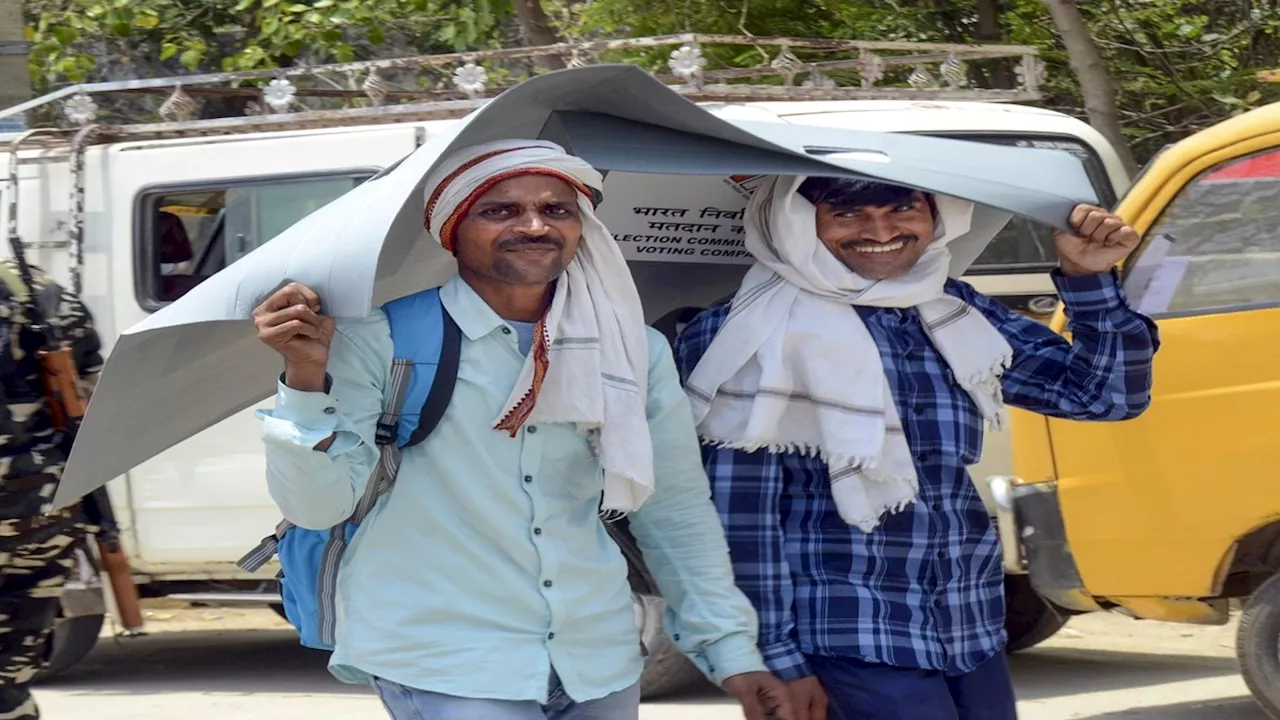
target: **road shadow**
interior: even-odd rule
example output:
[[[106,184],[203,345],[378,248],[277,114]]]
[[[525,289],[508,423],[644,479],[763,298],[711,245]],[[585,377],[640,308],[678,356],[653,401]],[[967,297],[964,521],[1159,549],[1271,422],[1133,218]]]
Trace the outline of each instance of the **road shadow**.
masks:
[[[38,688],[74,695],[139,695],[195,692],[237,695],[269,694],[274,695],[372,695],[371,689],[336,681],[326,668],[328,654],[298,646],[296,633],[291,630],[195,630],[157,633],[135,638],[103,638],[87,658],[66,673],[39,683]],[[645,704],[719,705],[733,702],[723,691],[704,681]]]
[[[86,660],[62,676],[45,681],[39,686],[68,695],[102,697],[197,692],[231,695],[269,695],[354,696],[371,694],[367,688],[337,682],[325,669],[327,654],[302,648],[291,630],[197,630],[160,633],[133,639],[104,638]],[[1110,691],[1136,690],[1140,698],[1144,688],[1239,674],[1232,658],[1155,654],[1055,647],[1038,648],[1010,658],[1019,700],[1028,702],[1071,703],[1071,696]],[[1249,698],[1119,711],[1095,716],[1089,720],[1267,720]],[[705,681],[681,692],[646,701],[645,705],[660,710],[665,706],[730,706],[734,702]]]
[[[1268,720],[1268,717],[1251,698],[1239,698],[1230,700],[1214,701],[1200,701],[1111,712],[1090,716],[1084,720]]]
[[[86,659],[62,675],[41,682],[40,687],[62,691],[98,694],[147,694],[197,690],[224,693],[280,693],[372,694],[370,689],[338,682],[326,669],[328,654],[301,647],[293,630],[232,630],[196,631],[158,633],[134,638],[103,638]]]
[[[736,701],[729,695],[706,680],[700,680],[683,689],[654,698],[649,698],[644,701],[644,705],[659,707],[666,705],[677,705],[683,707],[703,705],[707,706],[736,705]]]
[[[1056,647],[1052,648],[1037,648],[1010,656],[1010,663],[1019,699],[1028,701],[1115,690],[1123,690],[1209,678],[1239,675],[1239,668],[1234,658],[1170,654],[1160,654]]]
[[[1113,691],[1138,690],[1145,687],[1212,678],[1239,675],[1239,667],[1233,658],[1068,648],[1037,648],[1011,656],[1010,663],[1018,699],[1022,701],[1048,700],[1068,703],[1073,695]],[[1213,702],[1171,707],[1169,716],[1160,713],[1168,708],[1147,708],[1130,711],[1133,715],[1122,714],[1096,716],[1098,720],[1193,720],[1237,720],[1237,715],[1211,713],[1204,708],[1218,708]],[[731,701],[709,683],[700,683],[685,690],[652,700],[653,704],[716,705]],[[1227,703],[1224,707],[1239,705],[1238,720],[1268,720],[1250,700],[1242,703]]]

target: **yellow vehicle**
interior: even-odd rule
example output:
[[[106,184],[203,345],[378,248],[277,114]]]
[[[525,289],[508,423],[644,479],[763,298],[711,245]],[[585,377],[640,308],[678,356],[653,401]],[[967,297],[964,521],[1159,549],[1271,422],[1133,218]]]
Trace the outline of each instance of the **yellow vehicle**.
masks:
[[[1162,345],[1155,358],[1153,404],[1143,416],[1123,423],[1075,423],[1016,411],[1011,413],[1015,477],[990,477],[1008,573],[1025,574],[1034,588],[1064,614],[1111,610],[1146,619],[1190,623],[1226,624],[1232,599],[1243,603],[1237,650],[1244,678],[1258,702],[1273,719],[1280,716],[1280,105],[1276,103],[1224,121],[1166,149],[1147,167],[1117,208],[1144,238],[1123,269],[1124,288],[1132,305],[1158,322]],[[1060,309],[1052,324],[1062,332],[1066,321]]]

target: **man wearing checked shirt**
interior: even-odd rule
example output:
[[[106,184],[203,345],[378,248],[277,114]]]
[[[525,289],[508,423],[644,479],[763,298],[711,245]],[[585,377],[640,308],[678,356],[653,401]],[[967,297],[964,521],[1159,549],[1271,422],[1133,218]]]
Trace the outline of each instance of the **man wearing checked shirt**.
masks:
[[[733,300],[709,307],[688,326],[676,343],[676,358],[698,427],[715,501],[727,533],[736,579],[760,613],[759,645],[770,669],[789,684],[794,711],[803,720],[1007,720],[1017,715],[1005,656],[1003,577],[997,534],[965,468],[979,459],[984,424],[996,424],[1002,404],[1075,420],[1120,420],[1138,416],[1150,403],[1151,363],[1159,342],[1153,323],[1128,307],[1113,269],[1139,242],[1134,229],[1104,209],[1079,204],[1068,221],[1075,232],[1054,232],[1060,267],[1051,274],[1070,320],[1072,343],[948,276],[951,242],[966,242],[973,205],[953,198],[862,180],[778,177],[759,187],[746,211],[747,246],[757,260]]]

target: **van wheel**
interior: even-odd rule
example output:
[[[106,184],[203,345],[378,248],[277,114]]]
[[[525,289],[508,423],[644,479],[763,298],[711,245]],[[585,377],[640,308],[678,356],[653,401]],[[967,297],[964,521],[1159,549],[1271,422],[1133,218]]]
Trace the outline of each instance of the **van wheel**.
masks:
[[[1247,601],[1240,619],[1237,637],[1237,655],[1243,677],[1255,700],[1272,719],[1280,720],[1280,575],[1275,575],[1262,584]]]
[[[645,664],[641,679],[641,695],[643,699],[652,699],[678,692],[693,685],[704,677],[695,665],[682,653],[664,632],[660,632],[652,643],[649,654],[645,659]]]
[[[104,621],[104,615],[87,615],[71,618],[59,618],[49,641],[51,647],[48,664],[37,676],[37,680],[45,680],[64,673],[85,658],[97,643]]]
[[[1008,637],[1007,652],[1016,652],[1028,649],[1048,639],[1065,625],[1067,618],[1036,592],[1025,575],[1005,575],[1006,616],[1005,626]]]

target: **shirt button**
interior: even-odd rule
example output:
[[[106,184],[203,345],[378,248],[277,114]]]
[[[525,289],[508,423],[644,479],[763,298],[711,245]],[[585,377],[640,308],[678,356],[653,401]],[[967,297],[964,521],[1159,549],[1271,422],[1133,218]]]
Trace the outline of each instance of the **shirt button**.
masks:
[[[940,598],[938,598],[934,600],[934,606],[938,608],[939,608],[943,607],[944,603],[944,601]]]
[[[945,550],[940,550],[936,553],[940,559],[944,559],[948,556],[947,555]]]
[[[523,479],[525,483],[531,483],[533,480],[533,476],[529,475],[525,475]]]
[[[325,407],[323,411],[326,414],[331,415],[336,413],[336,408],[331,406],[329,407]]]
[[[535,434],[537,431],[537,427],[532,425],[527,427],[527,432],[531,434]]]
[[[544,580],[543,582],[543,586],[547,588],[549,588],[553,586],[553,582],[550,580]]]
[[[511,328],[505,326],[503,327],[502,328],[502,333],[506,335],[510,335],[512,331]]]
[[[555,633],[553,632],[549,632],[547,636],[548,641],[549,640],[553,640],[555,637]]]
[[[943,508],[942,504],[936,502],[932,504],[932,509],[935,511],[940,512],[944,509]]]
[[[542,533],[542,529],[540,528],[534,528],[532,532],[536,535],[541,535]]]
[[[917,416],[923,415],[926,411],[924,405],[916,405],[913,409],[913,413]]]

